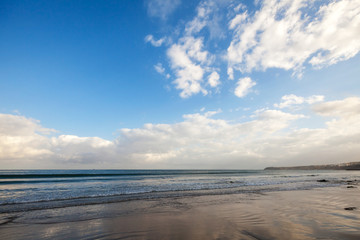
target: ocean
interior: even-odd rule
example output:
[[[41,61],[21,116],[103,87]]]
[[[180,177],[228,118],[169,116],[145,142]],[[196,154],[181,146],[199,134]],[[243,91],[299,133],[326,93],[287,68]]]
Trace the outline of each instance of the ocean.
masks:
[[[0,170],[0,213],[22,212],[32,210],[105,203],[146,199],[154,199],[172,197],[228,194],[237,193],[255,193],[296,190],[332,187],[354,179],[359,179],[360,171],[302,171],[234,170]]]

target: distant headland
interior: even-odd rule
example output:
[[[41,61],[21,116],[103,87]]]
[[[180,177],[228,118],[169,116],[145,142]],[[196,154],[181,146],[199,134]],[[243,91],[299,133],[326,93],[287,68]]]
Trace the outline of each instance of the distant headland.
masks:
[[[360,162],[351,162],[347,163],[334,164],[320,165],[314,165],[302,166],[282,167],[267,167],[263,170],[360,170]]]

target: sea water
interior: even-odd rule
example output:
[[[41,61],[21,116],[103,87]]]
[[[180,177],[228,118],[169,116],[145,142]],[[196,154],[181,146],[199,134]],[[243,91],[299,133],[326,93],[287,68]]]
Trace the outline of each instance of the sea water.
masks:
[[[0,213],[14,212],[38,209],[70,206],[141,199],[158,198],[182,196],[195,196],[211,194],[222,194],[275,191],[298,190],[335,186],[350,180],[359,179],[360,171],[310,171],[240,170],[0,170]],[[325,179],[327,181],[319,181]]]

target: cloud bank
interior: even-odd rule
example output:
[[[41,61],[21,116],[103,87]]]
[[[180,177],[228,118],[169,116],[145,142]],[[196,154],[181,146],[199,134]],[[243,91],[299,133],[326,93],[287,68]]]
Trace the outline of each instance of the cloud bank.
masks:
[[[307,105],[315,116],[323,117],[325,126],[321,128],[296,128],[297,122],[312,116],[290,113],[274,109],[263,109],[255,111],[249,120],[242,122],[230,122],[224,119],[216,118],[219,112],[205,112],[183,115],[183,121],[172,124],[145,124],[142,128],[129,129],[125,128],[120,130],[120,134],[114,141],[110,141],[96,137],[82,137],[70,135],[59,135],[52,129],[44,128],[39,121],[22,116],[7,114],[0,114],[0,161],[2,168],[72,168],[261,168],[274,165],[291,165],[331,163],[353,161],[357,161],[360,153],[360,98],[352,97],[341,100],[324,102]]]

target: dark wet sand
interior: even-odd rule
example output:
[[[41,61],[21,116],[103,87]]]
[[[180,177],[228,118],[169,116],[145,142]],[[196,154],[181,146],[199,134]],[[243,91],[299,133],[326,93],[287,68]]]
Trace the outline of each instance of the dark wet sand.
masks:
[[[54,209],[40,210],[2,215],[0,219],[0,239],[360,239],[360,188],[348,188],[344,186],[339,187],[296,191],[273,192],[264,194],[235,194],[211,196],[173,198],[167,198],[152,200],[144,200]],[[356,207],[356,210],[345,210],[346,207]]]

